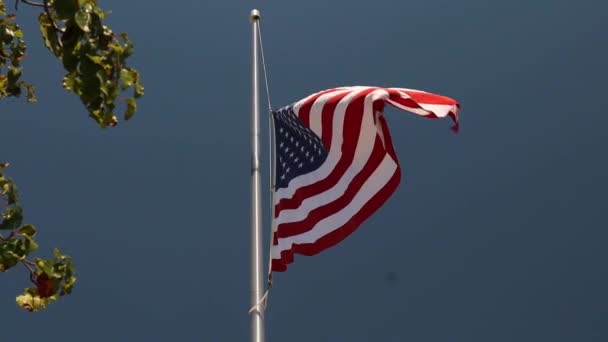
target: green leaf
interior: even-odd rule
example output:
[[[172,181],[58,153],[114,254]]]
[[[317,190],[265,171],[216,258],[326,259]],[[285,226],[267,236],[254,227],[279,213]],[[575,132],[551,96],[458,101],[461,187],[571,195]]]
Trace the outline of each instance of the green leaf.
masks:
[[[39,17],[39,26],[44,43],[47,48],[55,54],[58,58],[62,58],[63,53],[62,49],[62,45],[57,35],[57,31],[54,25],[52,20],[47,13],[41,13]]]
[[[144,95],[144,88],[140,82],[138,81],[135,85],[134,93],[134,97],[137,98],[138,98]]]
[[[63,83],[62,84],[65,89],[70,91],[77,92],[76,88],[77,84],[76,77],[75,73],[71,73],[66,75],[63,79]]]
[[[35,264],[40,273],[52,274],[53,272],[53,264],[54,264],[52,260],[45,260],[40,258],[36,258],[35,260]]]
[[[24,226],[18,229],[17,232],[18,234],[32,238],[36,235],[37,232],[34,226],[32,225],[24,225]]]
[[[78,0],[55,0],[52,2],[52,6],[59,19],[65,20],[73,18],[75,14],[79,7]]]
[[[22,210],[20,206],[16,205],[15,206],[9,207],[4,214],[0,216],[3,220],[0,223],[0,230],[14,230],[20,227],[22,223],[23,217]]]
[[[122,68],[120,71],[120,79],[125,89],[132,86],[135,82],[134,74],[131,70],[126,68]]]
[[[127,107],[124,115],[124,119],[128,121],[128,120],[132,118],[137,109],[137,102],[132,98],[128,98],[126,99]]]
[[[87,57],[93,62],[98,65],[103,66],[104,64],[104,58],[103,56],[99,56],[87,54]]]
[[[23,33],[21,29],[20,30],[19,26],[16,26],[14,32],[14,37],[20,39],[24,38],[23,37]]]
[[[30,240],[26,240],[26,242],[28,250],[28,254],[33,252],[37,250],[38,250],[39,246],[38,243],[31,239]]]
[[[85,32],[90,32],[90,28],[89,26],[91,22],[91,14],[83,9],[79,9],[81,10],[77,11],[74,17],[76,23],[81,30]]]
[[[132,42],[129,38],[127,33],[120,33],[121,38],[123,39],[125,48],[124,49],[122,56],[124,58],[126,58],[132,55],[134,51],[134,46]]]
[[[12,239],[8,240],[0,241],[0,272],[3,272],[14,266],[20,262],[21,258],[19,254],[20,250],[19,245],[21,240],[17,239]]]

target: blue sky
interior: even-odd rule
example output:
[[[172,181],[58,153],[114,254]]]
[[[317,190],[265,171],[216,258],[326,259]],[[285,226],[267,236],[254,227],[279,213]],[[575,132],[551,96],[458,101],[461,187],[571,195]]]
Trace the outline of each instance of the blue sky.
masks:
[[[451,134],[449,121],[425,120],[387,108],[387,118],[404,173],[401,186],[383,208],[340,245],[315,257],[299,257],[286,273],[277,275],[267,314],[267,335],[269,341],[603,341],[607,340],[608,297],[606,199],[608,165],[605,155],[608,121],[602,100],[607,88],[606,2],[597,0],[483,1],[479,0],[375,1],[232,1],[129,2],[105,0],[99,5],[114,10],[108,21],[115,32],[128,31],[137,47],[131,64],[142,71],[146,94],[133,121],[102,132],[87,116],[78,99],[59,87],[63,71],[42,45],[36,26],[36,10],[22,6],[17,16],[30,43],[24,78],[37,84],[39,103],[31,106],[12,100],[0,103],[0,159],[11,162],[10,175],[19,183],[27,220],[38,227],[42,254],[57,245],[76,261],[80,277],[73,295],[34,315],[19,311],[13,297],[27,285],[22,270],[0,275],[1,341],[34,341],[49,336],[58,341],[238,341],[248,339],[249,279],[249,197],[250,9],[262,10],[262,27],[273,105],[284,106],[313,92],[340,85],[400,86],[442,93],[462,102],[461,133]]]

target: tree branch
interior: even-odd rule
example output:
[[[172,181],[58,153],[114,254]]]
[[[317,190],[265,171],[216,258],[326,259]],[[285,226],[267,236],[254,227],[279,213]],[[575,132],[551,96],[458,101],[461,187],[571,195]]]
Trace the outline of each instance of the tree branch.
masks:
[[[29,5],[37,7],[47,7],[46,2],[45,0],[45,3],[39,3],[28,0],[16,0],[15,5],[15,10],[19,9],[18,8],[19,3],[22,2]]]

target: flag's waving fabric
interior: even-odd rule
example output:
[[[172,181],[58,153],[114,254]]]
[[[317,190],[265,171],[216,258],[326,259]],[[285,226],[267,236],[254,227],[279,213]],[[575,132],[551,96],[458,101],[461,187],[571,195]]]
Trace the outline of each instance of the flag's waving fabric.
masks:
[[[454,129],[458,129],[458,114],[459,104],[451,98],[421,91],[397,88],[359,87],[342,87],[319,92],[274,112],[276,164],[273,200],[273,242],[271,247],[272,271],[284,271],[294,259],[294,253],[313,255],[342,241],[387,200],[396,188],[400,180],[400,169],[383,112],[384,105],[389,104],[406,111],[429,118],[451,117],[455,123]]]

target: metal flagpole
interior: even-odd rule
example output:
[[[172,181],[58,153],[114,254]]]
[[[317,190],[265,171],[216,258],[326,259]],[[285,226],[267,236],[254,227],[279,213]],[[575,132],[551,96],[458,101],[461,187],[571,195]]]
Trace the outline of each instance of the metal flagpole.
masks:
[[[260,155],[260,126],[259,103],[258,76],[258,29],[260,17],[260,13],[257,9],[253,9],[249,17],[252,24],[252,116],[251,144],[252,148],[251,173],[251,304],[255,309],[250,312],[251,318],[251,342],[264,342],[264,334],[263,313],[260,304],[263,294],[263,281],[264,275],[262,259],[262,209]]]

